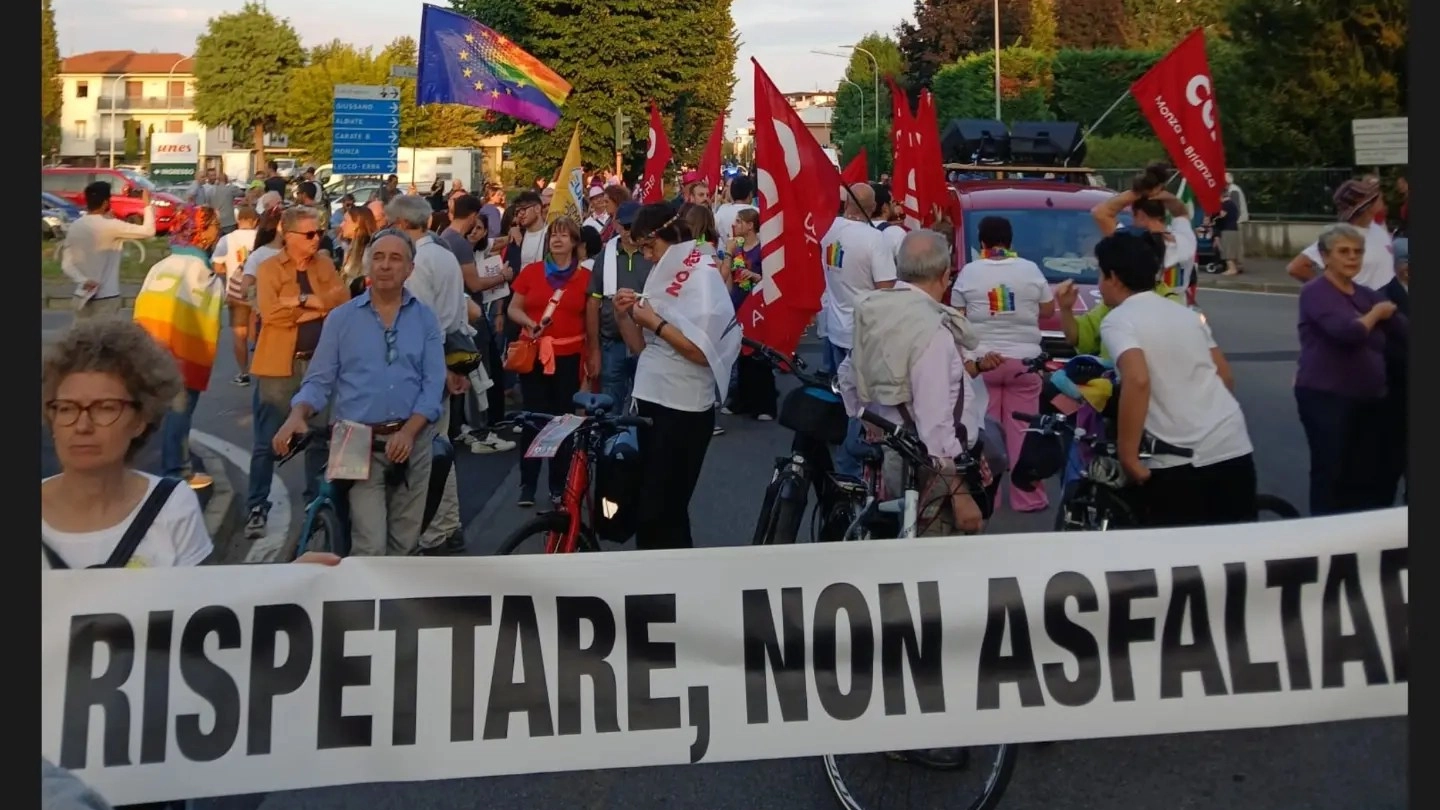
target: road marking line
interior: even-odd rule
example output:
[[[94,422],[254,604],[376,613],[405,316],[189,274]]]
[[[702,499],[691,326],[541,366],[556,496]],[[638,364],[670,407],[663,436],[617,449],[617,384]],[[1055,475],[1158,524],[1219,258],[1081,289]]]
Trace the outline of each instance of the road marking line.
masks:
[[[1213,287],[1206,287],[1202,285],[1200,289],[1204,294],[1215,293],[1244,294],[1296,298],[1300,292],[1298,286],[1295,292],[1275,292],[1267,291],[1247,290]]]
[[[287,487],[277,472],[272,474],[270,499],[272,503],[265,536],[254,541],[246,556],[246,562],[275,562],[283,550],[289,533],[291,509],[291,498]],[[191,430],[191,439],[215,452],[242,470],[249,471],[251,452],[213,435],[196,430]],[[248,521],[248,509],[245,515]]]

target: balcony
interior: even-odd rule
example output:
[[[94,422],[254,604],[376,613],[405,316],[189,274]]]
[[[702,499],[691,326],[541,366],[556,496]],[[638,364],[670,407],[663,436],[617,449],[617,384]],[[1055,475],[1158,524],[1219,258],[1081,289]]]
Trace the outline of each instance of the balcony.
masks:
[[[102,111],[148,111],[161,112],[178,110],[194,111],[194,96],[176,95],[169,97],[101,97],[97,99],[97,108]]]

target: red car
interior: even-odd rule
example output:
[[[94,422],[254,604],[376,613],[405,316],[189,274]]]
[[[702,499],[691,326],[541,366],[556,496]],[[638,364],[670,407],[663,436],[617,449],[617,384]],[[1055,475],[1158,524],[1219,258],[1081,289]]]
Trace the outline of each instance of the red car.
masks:
[[[115,217],[138,224],[142,219],[144,205],[140,197],[144,191],[149,191],[155,212],[157,234],[167,233],[176,214],[184,204],[180,198],[160,191],[143,175],[127,169],[72,167],[42,168],[42,191],[54,194],[85,208],[84,189],[90,183],[103,180],[110,183],[112,192],[111,205]]]
[[[1003,216],[1011,222],[1014,235],[1013,251],[1038,265],[1053,286],[1070,279],[1081,289],[1074,311],[1078,314],[1099,303],[1098,268],[1093,250],[1102,236],[1090,210],[1114,195],[1113,191],[1088,184],[1085,174],[1076,173],[1073,183],[1058,179],[981,179],[952,181],[949,186],[960,202],[961,221],[956,224],[957,268],[980,257],[980,246],[977,234],[980,221],[987,216]],[[1071,357],[1075,351],[1065,342],[1058,314],[1041,320],[1042,348],[1053,357]]]

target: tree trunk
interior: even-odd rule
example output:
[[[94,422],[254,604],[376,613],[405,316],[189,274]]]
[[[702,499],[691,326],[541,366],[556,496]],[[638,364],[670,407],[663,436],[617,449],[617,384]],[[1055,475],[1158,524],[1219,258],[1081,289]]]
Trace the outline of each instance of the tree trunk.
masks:
[[[254,146],[255,152],[254,165],[252,173],[252,177],[258,174],[266,165],[266,157],[264,140],[265,130],[263,124],[256,124],[253,128]]]

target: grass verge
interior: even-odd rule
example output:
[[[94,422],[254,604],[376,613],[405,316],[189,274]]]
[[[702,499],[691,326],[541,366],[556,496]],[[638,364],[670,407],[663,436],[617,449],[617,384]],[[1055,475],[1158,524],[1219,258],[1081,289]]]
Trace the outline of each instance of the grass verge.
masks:
[[[120,279],[122,283],[142,283],[151,266],[169,254],[168,239],[163,236],[139,241],[144,249],[144,260],[140,261],[140,253],[132,246],[123,247],[120,271]],[[46,282],[69,282],[62,271],[58,255],[59,240],[41,240],[42,280]]]

